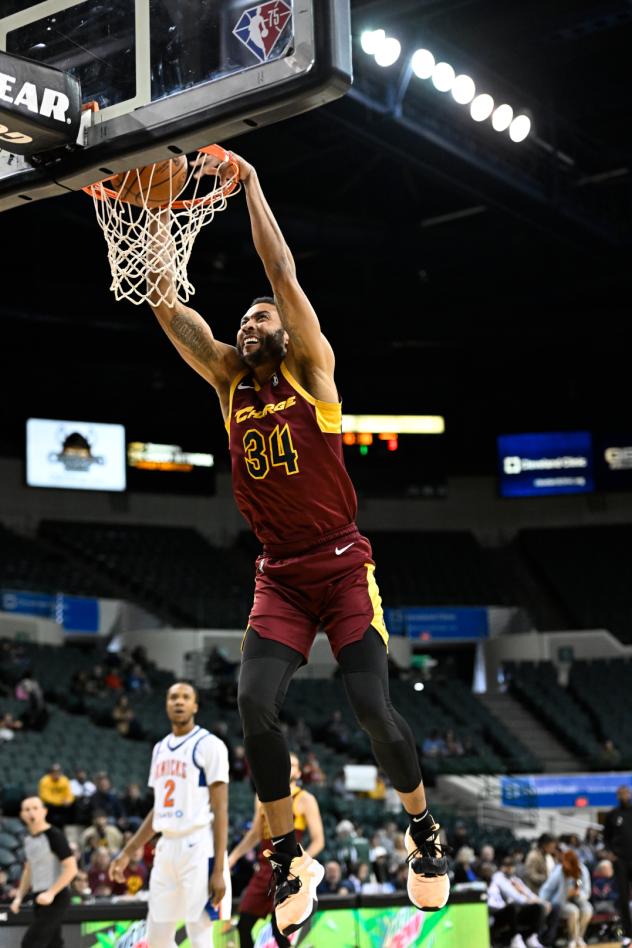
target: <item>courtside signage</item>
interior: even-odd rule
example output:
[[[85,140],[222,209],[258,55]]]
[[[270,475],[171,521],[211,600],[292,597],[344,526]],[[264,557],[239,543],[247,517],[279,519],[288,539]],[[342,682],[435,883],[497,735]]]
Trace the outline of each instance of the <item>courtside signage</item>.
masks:
[[[27,485],[33,487],[51,487],[83,490],[124,491],[126,487],[125,429],[122,425],[104,424],[90,422],[32,418],[27,421],[26,470]]]
[[[519,497],[547,495],[587,493],[594,491],[593,456],[592,439],[589,432],[579,431],[501,435],[498,439],[498,451],[500,490],[502,497]]]

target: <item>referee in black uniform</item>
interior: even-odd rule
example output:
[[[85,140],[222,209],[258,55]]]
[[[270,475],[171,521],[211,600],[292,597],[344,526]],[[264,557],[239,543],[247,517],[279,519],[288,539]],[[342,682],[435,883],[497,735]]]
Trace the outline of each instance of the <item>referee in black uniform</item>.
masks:
[[[619,896],[619,911],[624,934],[622,945],[627,946],[632,945],[632,923],[629,904],[630,896],[630,884],[632,877],[632,792],[629,786],[623,785],[617,789],[617,798],[620,804],[607,814],[604,826],[604,840],[606,847],[615,855],[614,868]]]
[[[25,853],[26,859],[17,894],[11,905],[11,911],[17,913],[27,892],[32,888],[34,896],[34,920],[27,930],[21,942],[22,948],[63,948],[62,922],[70,903],[70,894],[68,886],[77,873],[77,864],[62,830],[50,825],[46,819],[47,811],[40,797],[30,797],[23,800],[20,815],[29,832],[25,840]]]

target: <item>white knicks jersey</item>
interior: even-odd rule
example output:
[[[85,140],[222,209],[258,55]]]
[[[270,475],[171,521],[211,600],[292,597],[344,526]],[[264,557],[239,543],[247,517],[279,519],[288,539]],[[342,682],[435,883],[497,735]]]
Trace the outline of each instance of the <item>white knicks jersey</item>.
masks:
[[[211,824],[212,820],[208,788],[215,782],[229,782],[228,752],[225,744],[206,729],[196,726],[192,731],[179,737],[170,734],[154,746],[148,784],[154,791],[154,804],[153,827],[156,832],[180,836]]]

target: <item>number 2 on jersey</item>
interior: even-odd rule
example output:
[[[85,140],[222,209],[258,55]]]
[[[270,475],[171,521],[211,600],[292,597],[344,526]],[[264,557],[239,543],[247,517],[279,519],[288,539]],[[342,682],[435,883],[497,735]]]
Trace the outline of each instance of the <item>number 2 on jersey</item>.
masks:
[[[174,806],[174,801],[175,781],[172,779],[170,779],[165,782],[165,794],[163,802],[163,807],[168,808]]]
[[[263,434],[257,429],[249,429],[244,435],[243,439],[246,463],[249,474],[256,479],[264,479],[270,471],[270,466],[284,466],[287,474],[291,475],[300,472],[297,461],[298,453],[294,447],[289,426],[286,424],[281,428],[278,424],[269,435],[268,445]]]

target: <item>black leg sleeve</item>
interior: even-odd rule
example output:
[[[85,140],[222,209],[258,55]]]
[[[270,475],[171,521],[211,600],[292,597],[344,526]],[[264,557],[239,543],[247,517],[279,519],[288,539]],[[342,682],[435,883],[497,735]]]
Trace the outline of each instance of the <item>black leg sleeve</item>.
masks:
[[[369,735],[373,752],[380,767],[388,776],[396,790],[406,793],[414,791],[421,782],[421,773],[415,740],[408,724],[393,707],[389,696],[387,653],[382,639],[374,627],[369,627],[362,640],[344,647],[338,657],[348,698],[359,724]]]
[[[238,686],[238,703],[244,734],[244,745],[253,780],[260,800],[265,803],[285,798],[290,795],[290,767],[288,747],[280,727],[279,714],[291,678],[304,661],[303,656],[295,650],[280,643],[261,637],[250,627],[246,635]]]

